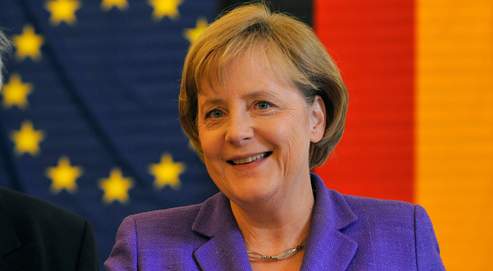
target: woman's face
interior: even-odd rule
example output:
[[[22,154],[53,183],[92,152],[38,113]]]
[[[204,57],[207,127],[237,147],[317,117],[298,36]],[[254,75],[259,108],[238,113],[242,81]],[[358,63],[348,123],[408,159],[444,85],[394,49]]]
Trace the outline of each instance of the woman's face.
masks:
[[[224,79],[221,84],[211,84],[203,83],[198,98],[198,124],[199,138],[203,153],[203,157],[208,173],[218,187],[229,199],[238,204],[269,200],[296,194],[297,189],[309,182],[309,150],[310,142],[318,142],[323,136],[325,126],[325,111],[322,99],[318,97],[312,105],[308,105],[299,90],[289,82],[283,80],[272,70],[269,62],[263,53],[258,52],[245,55],[234,60],[225,68]]]

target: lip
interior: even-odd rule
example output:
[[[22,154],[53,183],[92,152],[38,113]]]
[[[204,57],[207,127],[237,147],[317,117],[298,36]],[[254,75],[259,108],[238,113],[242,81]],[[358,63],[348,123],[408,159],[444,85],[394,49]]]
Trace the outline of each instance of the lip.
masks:
[[[265,153],[269,153],[268,154],[265,158],[269,156],[272,152],[273,151],[261,151],[263,152],[258,152],[246,154],[232,156],[225,159],[228,163],[228,161],[244,159],[250,157],[258,155]]]
[[[266,151],[264,152],[260,152],[249,154],[233,156],[226,160],[227,164],[234,167],[234,168],[241,169],[250,169],[255,167],[259,165],[265,161],[272,153],[272,151]],[[233,160],[237,160],[244,159],[250,157],[259,155],[265,153],[266,154],[263,158],[255,160],[255,161],[243,164],[235,164],[231,161]]]

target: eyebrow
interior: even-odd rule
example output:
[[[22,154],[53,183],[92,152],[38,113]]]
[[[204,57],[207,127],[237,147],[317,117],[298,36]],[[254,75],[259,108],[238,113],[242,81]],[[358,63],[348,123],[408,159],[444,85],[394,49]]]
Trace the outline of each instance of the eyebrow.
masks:
[[[279,98],[279,95],[277,95],[271,91],[261,90],[248,94],[241,98],[251,99],[267,97],[272,98]]]
[[[249,93],[243,96],[242,95],[242,99],[246,99],[249,100],[253,99],[266,97],[275,98],[279,98],[279,95],[277,95],[269,91],[261,90],[257,90],[259,91],[254,91],[253,93]],[[202,104],[203,106],[211,104],[212,105],[219,104],[223,103],[224,99],[220,98],[216,98],[208,99],[206,97],[206,101]]]
[[[223,103],[223,99],[217,98],[213,98],[215,99],[206,99],[204,103],[199,104],[199,108],[202,107],[213,105],[218,105]]]

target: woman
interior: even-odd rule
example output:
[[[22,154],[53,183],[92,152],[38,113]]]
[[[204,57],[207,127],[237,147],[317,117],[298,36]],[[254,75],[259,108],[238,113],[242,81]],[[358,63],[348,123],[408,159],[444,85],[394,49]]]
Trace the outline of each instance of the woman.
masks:
[[[185,60],[180,91],[180,121],[194,148],[203,161],[210,176],[221,192],[201,204],[134,215],[126,218],[119,228],[114,249],[105,264],[108,270],[443,270],[431,223],[422,208],[407,203],[375,200],[342,195],[326,188],[320,178],[310,173],[311,169],[323,163],[342,135],[347,107],[347,92],[336,67],[309,27],[294,19],[282,14],[272,14],[263,4],[251,4],[236,8],[213,23],[191,47]]]

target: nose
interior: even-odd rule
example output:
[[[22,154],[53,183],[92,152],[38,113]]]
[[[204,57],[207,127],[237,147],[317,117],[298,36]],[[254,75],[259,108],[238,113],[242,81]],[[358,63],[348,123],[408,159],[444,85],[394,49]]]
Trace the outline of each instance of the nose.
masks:
[[[225,134],[225,138],[226,142],[236,146],[242,146],[248,143],[253,137],[253,122],[251,118],[247,112],[235,112],[230,114],[230,117],[228,121],[227,129]]]

